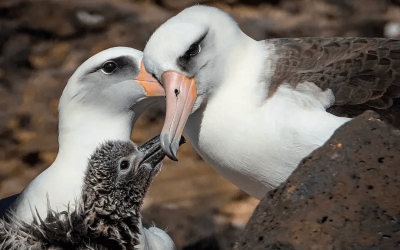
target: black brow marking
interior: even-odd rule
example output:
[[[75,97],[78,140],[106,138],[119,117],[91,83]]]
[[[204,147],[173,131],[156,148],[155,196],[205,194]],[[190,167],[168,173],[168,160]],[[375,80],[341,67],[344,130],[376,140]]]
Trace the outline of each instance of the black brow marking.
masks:
[[[93,73],[99,70],[103,67],[104,63],[109,62],[107,61],[112,61],[116,63],[118,68],[123,68],[128,65],[130,65],[134,66],[134,71],[138,70],[138,68],[134,61],[130,58],[126,56],[118,56],[120,57],[112,58],[108,59],[108,60],[103,62],[95,67],[84,75]]]
[[[177,58],[177,64],[182,71],[188,72],[188,70],[192,65],[190,64],[191,60],[189,59],[193,58],[189,55],[188,50],[187,50],[184,55],[181,56]],[[204,40],[208,33],[208,30],[207,30],[193,43],[190,45],[195,44],[200,44]]]

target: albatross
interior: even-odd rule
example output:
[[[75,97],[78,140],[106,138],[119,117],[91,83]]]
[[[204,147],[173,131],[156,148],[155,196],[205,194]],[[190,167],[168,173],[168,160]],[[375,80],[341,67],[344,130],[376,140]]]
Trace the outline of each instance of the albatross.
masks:
[[[34,220],[31,224],[22,221],[10,214],[3,220],[0,219],[0,249],[18,250],[33,249],[76,249],[109,250],[126,249],[171,250],[177,249],[171,238],[162,230],[155,227],[143,228],[140,211],[145,196],[155,176],[161,171],[162,161],[165,155],[161,149],[159,135],[138,147],[132,141],[107,141],[101,144],[94,152],[88,161],[83,183],[81,196],[74,208],[70,207],[61,212],[53,211],[49,199],[47,216],[43,218],[33,214]],[[183,136],[180,144],[184,143]]]
[[[81,192],[88,159],[99,144],[108,140],[116,140],[129,141],[133,126],[138,118],[148,107],[164,97],[165,93],[154,78],[145,71],[142,61],[142,52],[131,48],[123,47],[115,47],[103,51],[86,60],[74,73],[70,78],[60,98],[58,109],[59,113],[58,132],[59,151],[53,164],[34,179],[16,199],[12,206],[16,217],[29,223],[32,219],[31,207],[37,209],[39,215],[44,218],[47,213],[47,195],[54,210],[63,211],[68,205],[72,205],[77,198],[81,196]]]
[[[196,150],[217,172],[246,192],[258,199],[287,179],[303,158],[325,143],[337,128],[351,119],[351,109],[364,107],[385,110],[393,104],[393,99],[400,97],[400,40],[372,38],[288,38],[257,41],[246,35],[230,15],[214,7],[194,6],[184,10],[164,23],[153,33],[145,47],[143,60],[147,71],[160,81],[166,92],[166,116],[161,135],[162,147],[171,159],[176,159],[179,139],[183,129]]]

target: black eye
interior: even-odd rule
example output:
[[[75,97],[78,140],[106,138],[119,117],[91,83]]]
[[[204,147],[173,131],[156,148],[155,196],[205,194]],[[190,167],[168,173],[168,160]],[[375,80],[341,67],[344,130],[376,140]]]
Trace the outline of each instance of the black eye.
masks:
[[[123,170],[124,170],[128,169],[130,165],[129,161],[125,160],[121,161],[120,165],[120,169]]]
[[[115,62],[111,61],[108,61],[104,63],[101,69],[103,73],[108,74],[112,74],[117,68],[117,64]]]
[[[199,44],[195,43],[191,45],[188,50],[187,53],[190,57],[193,57],[197,55],[201,50],[201,48]]]

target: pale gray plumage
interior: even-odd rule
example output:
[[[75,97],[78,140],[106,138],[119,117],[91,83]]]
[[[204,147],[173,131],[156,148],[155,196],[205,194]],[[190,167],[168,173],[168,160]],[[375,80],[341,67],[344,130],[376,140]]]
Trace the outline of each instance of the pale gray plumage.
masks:
[[[160,147],[159,136],[139,147],[128,141],[108,141],[101,145],[90,158],[85,176],[82,196],[73,209],[69,208],[65,211],[59,212],[51,210],[50,205],[51,201],[48,200],[48,213],[46,218],[42,219],[39,214],[33,213],[34,220],[30,225],[12,215],[5,219],[0,221],[0,249],[8,249],[12,250],[23,249],[116,249],[137,249],[140,243],[143,249],[156,249],[140,241],[141,225],[140,209],[146,193],[153,179],[161,169],[162,160],[165,156]]]

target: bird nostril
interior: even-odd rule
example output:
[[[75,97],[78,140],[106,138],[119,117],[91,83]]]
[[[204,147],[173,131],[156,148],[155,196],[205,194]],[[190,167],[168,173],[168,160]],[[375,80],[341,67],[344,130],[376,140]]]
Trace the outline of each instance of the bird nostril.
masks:
[[[179,90],[177,89],[175,89],[174,92],[176,96],[177,97],[179,93]]]

